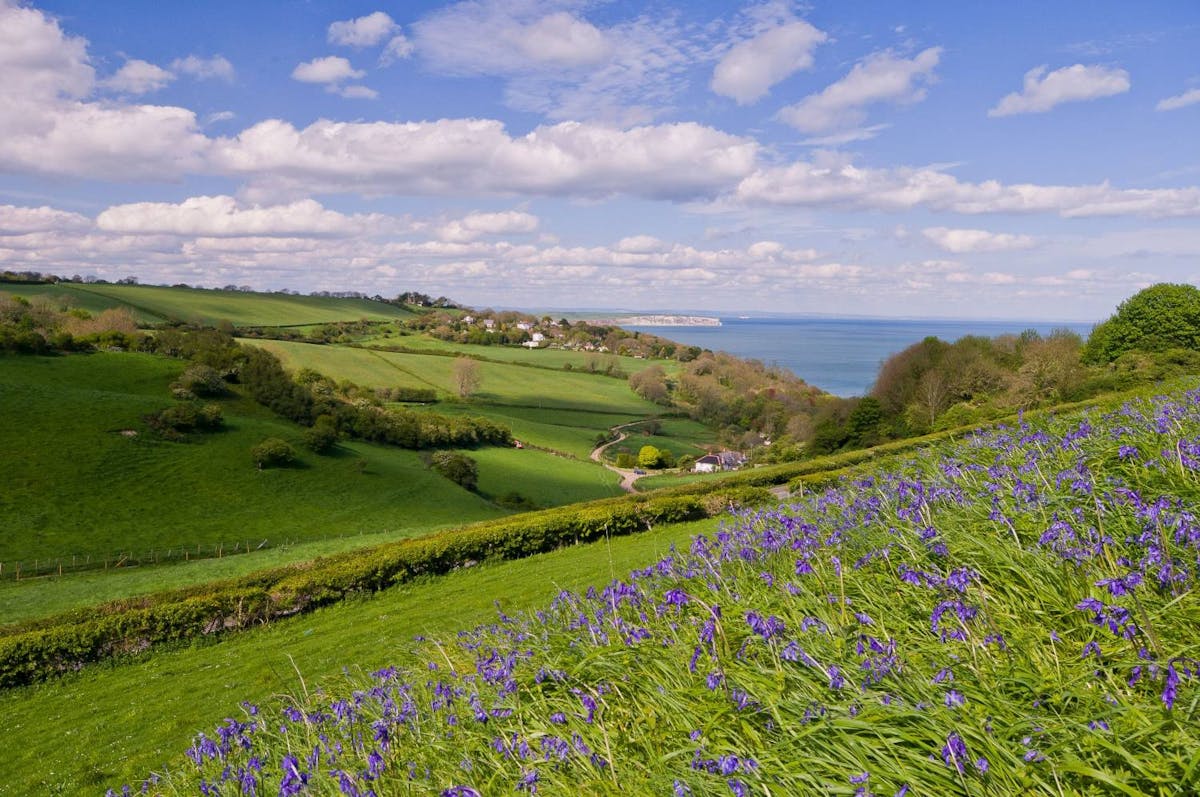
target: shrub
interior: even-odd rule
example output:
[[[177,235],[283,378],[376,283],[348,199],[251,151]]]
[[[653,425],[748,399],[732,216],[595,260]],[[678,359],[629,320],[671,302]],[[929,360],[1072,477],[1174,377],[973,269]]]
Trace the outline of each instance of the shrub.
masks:
[[[436,472],[468,490],[475,491],[478,480],[478,465],[475,460],[463,454],[449,451],[440,451],[433,454],[431,458],[431,467]]]
[[[261,470],[267,467],[275,467],[289,464],[295,460],[296,454],[291,445],[279,438],[266,438],[251,449],[251,456],[257,467]]]

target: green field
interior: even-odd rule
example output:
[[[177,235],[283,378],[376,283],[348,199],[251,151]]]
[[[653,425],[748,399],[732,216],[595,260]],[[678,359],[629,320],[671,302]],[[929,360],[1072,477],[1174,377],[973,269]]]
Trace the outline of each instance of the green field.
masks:
[[[171,405],[166,386],[184,363],[138,354],[102,353],[57,358],[0,357],[0,412],[6,420],[0,439],[0,459],[6,462],[5,490],[0,498],[0,562],[53,558],[110,557],[121,551],[241,544],[254,546],[383,531],[403,536],[438,526],[499,516],[501,510],[426,469],[417,452],[359,443],[342,442],[331,457],[302,452],[298,466],[257,471],[249,458],[249,448],[268,435],[298,441],[300,429],[242,398],[224,400],[227,429],[182,443],[159,440],[149,433],[141,416]],[[122,430],[137,431],[137,437],[122,436]]]
[[[465,452],[479,463],[479,492],[496,499],[512,492],[530,500],[539,507],[557,506],[589,499],[620,495],[619,478],[614,472],[598,467],[589,461],[576,460],[528,448],[522,450],[494,448]]]
[[[481,386],[469,403],[473,406],[493,404],[514,405],[540,409],[566,409],[648,416],[657,414],[661,408],[640,398],[630,390],[626,380],[577,372],[564,372],[481,361],[479,365]],[[277,355],[288,369],[310,368],[336,380],[346,379],[367,387],[396,386],[434,388],[447,396],[455,396],[454,358],[436,355],[411,354],[271,340],[246,340],[242,343],[260,346]]]
[[[0,693],[0,707],[9,741],[0,757],[7,776],[0,780],[0,795],[100,793],[107,787],[138,779],[178,758],[198,730],[212,727],[224,717],[239,715],[238,700],[269,702],[282,691],[317,690],[324,683],[336,683],[345,667],[369,669],[388,665],[411,647],[416,634],[445,634],[493,619],[498,606],[509,612],[547,603],[558,591],[602,584],[666,553],[672,544],[682,544],[697,532],[714,528],[716,520],[694,524],[659,527],[648,533],[575,547],[518,561],[483,565],[396,588],[367,599],[336,606],[219,641],[146,655],[138,661],[91,669],[47,684]]]
[[[613,354],[547,348],[531,349],[520,346],[503,345],[485,346],[445,341],[425,335],[402,335],[388,334],[383,337],[366,339],[362,342],[364,346],[377,347],[395,346],[420,352],[449,352],[471,356],[483,360],[490,360],[560,370],[569,365],[572,370],[588,371],[590,367],[602,370],[610,362],[616,363],[621,370],[628,374],[633,374],[654,364],[660,365],[668,374],[677,372],[680,364],[674,360],[648,361],[644,359]]]
[[[511,428],[514,438],[526,444],[568,454],[582,460],[588,459],[598,436],[615,426],[640,420],[645,416],[634,414],[616,414],[561,409],[540,409],[516,406],[490,405],[485,407],[473,404],[445,403],[429,407],[428,411],[449,415],[482,415]]]
[[[129,285],[59,283],[52,285],[4,285],[0,290],[27,297],[45,295],[94,312],[115,307],[126,307],[132,310],[139,322],[151,324],[171,320],[212,325],[226,320],[238,326],[291,326],[363,319],[385,321],[412,317],[412,313],[403,307],[360,299],[345,299],[218,290]]]

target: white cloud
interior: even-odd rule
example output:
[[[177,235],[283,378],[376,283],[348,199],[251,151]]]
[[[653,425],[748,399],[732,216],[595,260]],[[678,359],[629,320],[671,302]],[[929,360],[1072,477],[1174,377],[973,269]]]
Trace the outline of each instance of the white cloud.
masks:
[[[348,60],[339,56],[327,56],[297,65],[291,75],[293,79],[303,82],[322,84],[336,84],[349,79],[357,79],[365,76],[365,71],[354,69]]]
[[[393,37],[388,43],[379,57],[379,62],[381,66],[388,66],[396,61],[405,59],[411,56],[414,51],[414,46],[410,40],[406,38],[402,33]]]
[[[901,58],[888,51],[876,53],[857,63],[845,77],[795,104],[784,108],[777,114],[780,120],[801,131],[816,134],[833,132],[858,126],[866,119],[866,107],[883,102],[898,104],[913,103],[922,100],[926,94],[925,86],[935,80],[933,72],[940,60],[941,47],[931,47],[909,59]]]
[[[942,227],[931,227],[921,231],[925,237],[943,250],[956,254],[983,252],[994,252],[1027,249],[1036,245],[1036,241],[1031,236],[1002,233],[994,233],[989,231],[976,229],[957,229]]]
[[[145,202],[113,206],[102,212],[96,219],[96,227],[106,232],[143,235],[167,235],[225,237],[256,236],[345,236],[359,234],[382,223],[385,217],[376,214],[349,216],[327,209],[313,199],[306,199],[284,205],[268,206],[243,206],[230,196],[199,196],[189,198],[178,204]]]
[[[536,231],[540,220],[532,214],[517,211],[490,213],[471,213],[461,219],[450,221],[438,230],[438,235],[444,242],[470,242],[484,235],[521,234]]]
[[[640,254],[659,252],[666,250],[670,245],[656,237],[648,235],[637,235],[623,238],[617,242],[615,248],[617,252]]]
[[[388,14],[382,11],[377,11],[355,19],[333,22],[328,26],[327,37],[328,41],[333,44],[358,48],[368,47],[377,45],[400,28]]]
[[[270,120],[254,125],[233,138],[221,138],[214,143],[213,166],[219,172],[248,179],[252,195],[340,192],[367,194],[485,194],[564,195],[599,198],[623,194],[662,199],[679,199],[711,195],[726,189],[753,170],[759,149],[754,141],[693,123],[646,126],[624,130],[575,122],[541,127],[515,138],[496,120],[445,119],[432,122],[388,123],[340,123],[322,120],[300,130],[281,120]]]
[[[221,111],[209,114],[205,119],[205,124],[207,125],[225,121],[229,121],[237,117],[233,111]]]
[[[753,38],[739,43],[730,49],[715,67],[710,87],[715,93],[732,98],[740,105],[752,103],[766,95],[771,87],[798,71],[812,66],[814,48],[828,39],[826,34],[804,21],[796,20],[764,32]]]
[[[1022,91],[1009,94],[987,113],[993,118],[1016,114],[1045,112],[1062,103],[1085,101],[1111,96],[1129,91],[1131,85],[1128,72],[1122,69],[1093,65],[1076,64],[1048,73],[1045,65],[1037,67],[1026,73]]]
[[[1119,189],[1107,184],[1064,186],[1028,184],[1004,184],[994,180],[977,183],[963,182],[941,170],[932,167],[862,168],[845,159],[826,155],[811,161],[798,161],[786,166],[760,169],[740,182],[734,197],[750,205],[835,207],[897,211],[920,207],[966,214],[995,213],[1055,213],[1064,217],[1121,216],[1173,217],[1200,216],[1200,188],[1156,189]]]
[[[1156,111],[1166,111],[1177,110],[1195,104],[1200,103],[1200,88],[1195,88],[1184,92],[1181,94],[1166,98],[1156,104]]]
[[[574,68],[594,65],[604,60],[612,51],[612,44],[603,32],[590,23],[566,11],[542,14],[535,4],[515,4],[500,2],[464,2],[452,5],[428,16],[413,26],[421,51],[437,69],[454,74],[481,74],[510,75],[545,68]]]
[[[81,215],[45,206],[33,208],[8,205],[0,205],[0,236],[23,235],[36,232],[85,230],[92,226],[91,220]]]
[[[101,82],[101,85],[119,93],[137,95],[154,92],[163,88],[175,79],[175,74],[156,65],[140,59],[130,59],[114,74]]]
[[[57,22],[35,9],[0,3],[0,73],[6,77],[0,84],[0,96],[11,97],[15,95],[46,98],[67,97],[76,98],[84,96],[93,89],[94,71],[89,62],[86,39],[64,35]]]
[[[177,59],[172,62],[171,67],[174,71],[192,76],[198,79],[219,79],[231,83],[235,77],[235,71],[231,62],[221,55],[205,58],[194,55],[189,55],[184,58]]]
[[[429,69],[442,74],[497,76],[505,80],[504,102],[517,110],[544,114],[555,120],[600,120],[624,126],[648,122],[660,116],[668,103],[686,88],[695,65],[712,59],[710,43],[696,40],[714,36],[716,31],[698,31],[681,23],[676,13],[647,13],[600,28],[574,12],[581,4],[560,0],[478,0],[453,4],[412,24],[413,44]]]
[[[378,92],[375,90],[363,85],[350,85],[350,86],[330,88],[336,93],[343,97],[353,99],[374,99],[379,96]]]

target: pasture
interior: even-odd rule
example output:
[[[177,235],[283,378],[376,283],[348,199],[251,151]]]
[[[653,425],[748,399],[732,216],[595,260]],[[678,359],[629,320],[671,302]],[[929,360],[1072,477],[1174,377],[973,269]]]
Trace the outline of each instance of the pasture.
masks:
[[[365,319],[383,321],[413,317],[413,313],[404,307],[366,300],[191,288],[106,284],[59,283],[51,285],[0,285],[1,290],[30,298],[41,294],[93,312],[116,307],[128,307],[140,323],[152,324],[173,320],[213,326],[225,320],[237,326],[293,326]]]
[[[426,469],[417,452],[354,442],[342,442],[330,456],[317,456],[299,448],[300,429],[243,398],[222,399],[226,422],[224,430],[194,435],[188,442],[171,442],[154,437],[142,417],[173,404],[166,387],[184,363],[147,355],[120,353],[63,356],[0,358],[0,412],[7,421],[0,442],[0,456],[6,463],[6,488],[0,500],[0,559],[9,575],[14,562],[52,559],[116,563],[122,552],[241,545],[274,544],[385,531],[402,537],[438,526],[500,516],[504,512]],[[268,435],[291,440],[301,453],[295,466],[257,471],[250,460],[249,449]]]

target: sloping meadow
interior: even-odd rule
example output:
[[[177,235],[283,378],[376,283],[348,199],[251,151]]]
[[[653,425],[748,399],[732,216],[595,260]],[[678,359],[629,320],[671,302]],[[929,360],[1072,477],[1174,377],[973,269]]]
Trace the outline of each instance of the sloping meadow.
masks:
[[[578,794],[1179,794],[1199,792],[1200,526],[1195,503],[1200,462],[1200,390],[1099,411],[993,429],[774,509],[730,515],[722,530],[599,590],[562,594],[542,611],[422,643],[417,658],[270,706],[244,705],[242,714],[196,739],[171,770],[151,776],[141,787],[152,793],[405,795]]]

